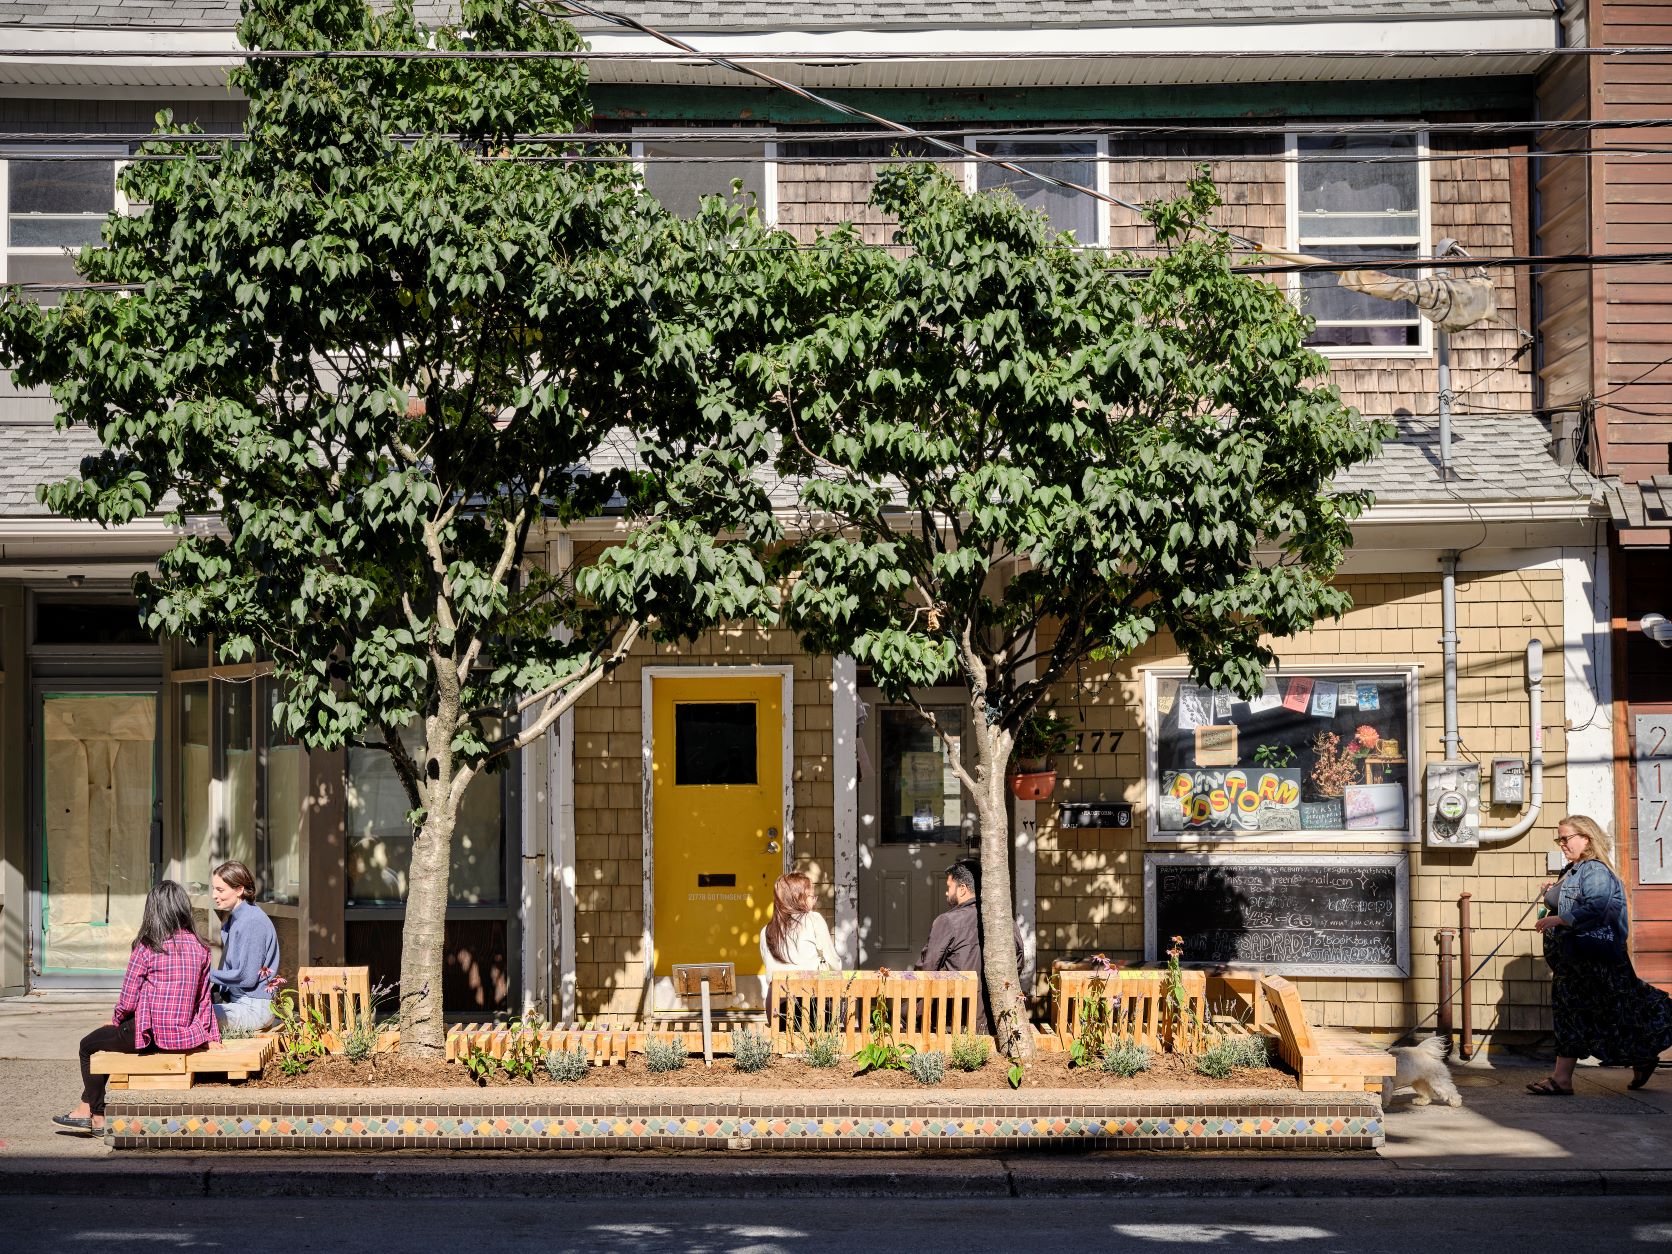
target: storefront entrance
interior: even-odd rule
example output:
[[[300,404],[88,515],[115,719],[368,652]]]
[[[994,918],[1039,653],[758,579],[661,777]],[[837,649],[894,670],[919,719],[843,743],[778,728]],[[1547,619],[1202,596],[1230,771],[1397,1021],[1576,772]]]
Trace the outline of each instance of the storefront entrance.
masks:
[[[858,901],[859,965],[863,968],[907,969],[916,961],[934,918],[946,908],[944,870],[968,852],[975,832],[974,814],[950,764],[952,751],[910,706],[884,703],[873,689],[862,695],[871,708],[862,732],[865,762],[860,795]],[[965,706],[961,690],[932,690],[923,700],[962,749]]]
[[[763,969],[757,937],[770,916],[775,878],[789,866],[790,842],[786,758],[789,744],[787,678],[778,668],[741,669],[735,675],[718,668],[705,674],[688,671],[647,673],[651,783],[646,845],[650,868],[650,945],[657,1012],[686,1008],[671,992],[671,967],[676,964],[730,962],[736,965],[740,1006],[762,1004],[755,990]]]
[[[155,862],[161,857],[159,812],[156,803],[157,696],[154,692],[83,692],[48,689],[38,690],[36,709],[40,777],[34,953],[36,975],[51,983],[101,987],[119,982],[140,921]]]

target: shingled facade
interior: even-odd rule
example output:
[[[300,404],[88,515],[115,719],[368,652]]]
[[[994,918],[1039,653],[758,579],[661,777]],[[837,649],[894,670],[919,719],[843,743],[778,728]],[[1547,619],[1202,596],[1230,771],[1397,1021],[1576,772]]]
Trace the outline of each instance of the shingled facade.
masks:
[[[1437,335],[1408,308],[1312,293],[1333,377],[1354,405],[1395,421],[1398,438],[1346,481],[1377,493],[1342,575],[1356,608],[1277,648],[1284,666],[1259,706],[1196,690],[1165,643],[1115,666],[1087,666],[1052,697],[1082,734],[1050,802],[1016,802],[1015,902],[1036,994],[1054,962],[1101,952],[1130,962],[1158,958],[1159,879],[1190,860],[1392,869],[1387,921],[1375,940],[1321,964],[1273,953],[1263,965],[1294,975],[1326,1021],[1398,1033],[1434,1007],[1437,928],[1454,923],[1458,893],[1473,892],[1479,926],[1506,927],[1545,876],[1555,818],[1571,810],[1614,813],[1605,505],[1597,481],[1558,456],[1540,406],[1538,319],[1525,270],[1493,270],[1500,321],[1451,338],[1452,440],[1439,447]],[[1286,3],[832,3],[811,15],[763,0],[612,6],[708,49],[759,53],[773,69],[878,112],[1144,199],[1166,194],[1205,161],[1225,193],[1220,223],[1269,244],[1337,255],[1430,255],[1443,237],[1482,257],[1529,254],[1535,233],[1526,130],[1469,128],[1534,118],[1534,78],[1559,39],[1547,0]],[[449,935],[449,1008],[476,1018],[532,1000],[560,1019],[679,1014],[667,966],[723,956],[683,951],[667,906],[687,870],[706,879],[681,900],[765,922],[766,903],[725,887],[726,867],[698,867],[648,778],[689,695],[711,681],[718,704],[751,705],[780,790],[767,850],[812,877],[846,963],[900,966],[922,941],[940,869],[963,849],[969,820],[918,726],[876,694],[852,659],[806,657],[787,633],[734,627],[677,652],[643,646],[476,810]],[[223,668],[179,643],[78,636],[63,606],[119,606],[124,578],[168,543],[159,526],[99,537],[42,514],[32,485],[73,470],[86,437],[56,433],[40,398],[0,399],[0,818],[5,828],[3,984],[8,988],[102,978],[51,966],[53,882],[43,864],[36,727],[50,699],[76,691],[154,693],[158,864],[195,887],[213,855],[250,854],[290,955],[392,968],[399,938],[400,856],[377,763],[352,753],[297,755],[264,733],[260,668]],[[675,207],[740,177],[775,221],[802,238],[849,220],[883,243],[890,226],[865,203],[877,170],[900,146],[728,72],[687,62],[611,60],[592,67],[598,123],[634,145],[650,189]],[[231,53],[231,6],[0,3],[0,42],[46,49],[54,38],[108,40],[137,53],[132,65],[77,68],[0,64],[14,82],[43,81],[38,96],[0,99],[0,131],[118,131],[172,99],[178,113],[235,125],[212,62],[146,62],[141,53],[193,41]],[[1525,836],[1474,851],[1426,848],[1425,766],[1443,757],[1441,563],[1457,565],[1460,754],[1526,760],[1533,746],[1523,653],[1535,637],[1546,653],[1543,809]],[[1339,803],[1243,826],[1175,804],[1180,775],[1246,773],[1322,729],[1354,736],[1367,726],[1381,747]],[[1547,1026],[1546,984],[1530,937],[1513,938],[1477,985],[1478,1027],[1534,1032]],[[1145,229],[1128,211],[1020,188],[1089,246],[1144,248]],[[584,524],[546,537],[539,558],[559,567],[575,547],[607,543],[608,527]],[[597,48],[650,50],[649,38],[582,21]],[[1487,793],[1486,826],[1503,830],[1526,810]],[[1202,726],[1242,728],[1230,745],[1202,751]],[[1372,60],[1285,52],[1342,53],[1375,45],[1397,54]],[[1305,745],[1296,765],[1273,767],[1307,790]],[[989,186],[989,171],[959,166],[970,186]],[[954,689],[923,694],[932,704],[957,705]],[[1373,134],[1345,130],[1360,122],[1397,123]],[[1139,49],[1154,59],[1088,56]],[[921,50],[914,61],[866,56]]]

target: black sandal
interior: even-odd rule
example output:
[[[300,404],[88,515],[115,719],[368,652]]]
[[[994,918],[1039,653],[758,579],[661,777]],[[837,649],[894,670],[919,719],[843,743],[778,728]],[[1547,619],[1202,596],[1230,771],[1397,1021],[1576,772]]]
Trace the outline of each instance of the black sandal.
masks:
[[[1564,1088],[1557,1084],[1553,1077],[1547,1077],[1524,1086],[1529,1094],[1541,1096],[1572,1096],[1574,1091],[1571,1087]]]
[[[1628,1084],[1628,1089],[1636,1090],[1644,1087],[1655,1074],[1659,1064],[1658,1059],[1633,1065],[1633,1078]]]

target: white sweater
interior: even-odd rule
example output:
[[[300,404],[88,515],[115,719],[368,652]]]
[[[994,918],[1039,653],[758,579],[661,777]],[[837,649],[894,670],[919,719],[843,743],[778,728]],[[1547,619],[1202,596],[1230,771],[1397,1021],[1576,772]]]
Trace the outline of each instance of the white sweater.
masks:
[[[786,930],[785,942],[789,962],[775,960],[768,947],[765,928],[760,934],[759,945],[765,972],[769,973],[779,970],[841,969],[826,923],[817,911],[809,911]]]

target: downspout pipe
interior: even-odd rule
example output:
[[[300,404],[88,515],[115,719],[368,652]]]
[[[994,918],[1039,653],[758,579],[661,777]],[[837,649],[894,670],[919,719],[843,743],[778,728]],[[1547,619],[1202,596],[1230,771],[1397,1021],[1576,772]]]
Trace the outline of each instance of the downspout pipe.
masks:
[[[1457,700],[1457,628],[1456,577],[1459,555],[1454,549],[1442,555],[1442,623],[1444,722],[1444,758],[1448,761],[1457,761],[1460,749],[1460,739]]]
[[[1531,743],[1530,765],[1531,771],[1529,805],[1526,813],[1511,827],[1500,829],[1481,829],[1481,845],[1496,845],[1515,840],[1529,831],[1538,819],[1543,803],[1544,738],[1542,721],[1543,643],[1536,638],[1528,642],[1526,653],[1526,680],[1530,701]]]

